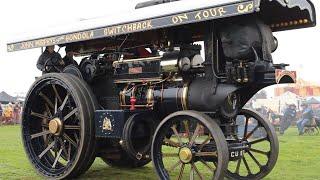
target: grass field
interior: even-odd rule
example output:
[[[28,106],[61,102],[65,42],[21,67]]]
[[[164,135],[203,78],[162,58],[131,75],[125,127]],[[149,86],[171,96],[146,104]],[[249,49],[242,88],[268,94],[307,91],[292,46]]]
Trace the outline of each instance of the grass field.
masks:
[[[275,180],[313,180],[320,179],[320,135],[316,136],[298,136],[296,128],[290,128],[285,135],[279,137],[280,145],[280,154],[277,165],[270,175],[264,179]],[[9,126],[5,127],[0,127],[0,179],[31,179],[33,180],[40,179],[33,169],[30,165],[24,153],[20,136],[20,127],[16,126]],[[89,169],[87,173],[80,177],[80,179],[98,179],[119,180],[132,179],[130,180],[156,179],[153,169],[152,164],[149,164],[142,168],[132,170],[128,169],[119,169],[108,167],[104,162],[97,158],[93,166]]]

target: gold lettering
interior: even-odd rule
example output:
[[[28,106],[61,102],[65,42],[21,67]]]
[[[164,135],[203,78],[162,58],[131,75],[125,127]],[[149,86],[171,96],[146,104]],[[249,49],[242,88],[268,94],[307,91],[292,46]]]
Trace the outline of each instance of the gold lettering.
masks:
[[[12,44],[13,45],[8,45],[7,47],[7,51],[10,52],[14,50],[15,48],[16,47]]]
[[[177,24],[179,20],[178,17],[174,16],[173,18],[172,16],[172,22],[175,24]]]
[[[109,35],[113,35],[114,33],[114,31],[112,27],[108,27],[110,28],[106,28],[104,31],[104,33],[107,37]]]
[[[183,14],[172,17],[172,21],[174,24],[181,23],[182,23],[186,20],[188,20],[188,16],[185,12],[185,14]]]
[[[245,5],[243,4],[238,5],[237,9],[239,13],[246,13],[252,10],[253,8],[253,3],[252,2],[250,3]]]
[[[25,42],[21,43],[21,49],[27,49],[35,47],[34,46],[34,42],[32,41],[28,42]]]
[[[216,8],[211,9],[208,11],[210,11],[210,15],[214,17],[215,15],[216,17],[217,13]]]
[[[141,22],[137,23],[137,30],[140,30],[141,28]]]
[[[119,34],[121,31],[121,26],[117,26],[116,29],[116,34]]]
[[[127,26],[123,25],[125,26],[122,26],[122,32],[126,32],[127,30]]]
[[[208,18],[209,16],[209,12],[207,11],[203,11],[203,16],[204,18]]]
[[[128,24],[127,27],[128,25],[127,31],[128,29],[128,32],[132,31],[132,24]]]
[[[195,19],[199,20],[203,19],[201,17],[201,12],[198,12],[195,17]]]
[[[133,23],[132,27],[133,26],[132,30],[133,28],[133,31],[136,31],[136,23]]]
[[[68,42],[74,41],[85,40],[92,38],[94,34],[93,35],[93,31],[88,31],[90,32],[85,32],[75,33],[67,35],[66,34],[65,40]],[[48,38],[48,41],[45,43],[47,44],[49,43],[50,45],[50,41],[53,41],[53,39],[49,40]]]
[[[219,16],[223,16],[226,12],[227,13],[224,8],[225,7],[220,7],[222,8],[218,8]]]
[[[114,35],[122,33],[125,33],[140,30],[147,29],[151,29],[153,27],[151,23],[153,22],[150,19],[149,21],[145,21],[134,23],[126,24],[117,26],[109,27],[104,29],[104,34],[105,36]]]
[[[147,22],[143,22],[142,25],[142,29],[146,29],[147,27]]]
[[[152,23],[152,21],[150,20],[148,21],[147,22],[147,28],[149,29],[153,28]]]

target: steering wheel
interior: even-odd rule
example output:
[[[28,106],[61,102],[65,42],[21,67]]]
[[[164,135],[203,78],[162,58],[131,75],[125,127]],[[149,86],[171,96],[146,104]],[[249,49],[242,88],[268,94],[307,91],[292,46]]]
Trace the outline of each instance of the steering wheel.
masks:
[[[52,72],[52,70],[56,71],[57,72],[62,72],[62,71],[58,66],[60,65],[54,65],[56,64],[52,63],[52,58],[48,58],[50,59],[47,59],[44,65],[44,72],[48,73]]]

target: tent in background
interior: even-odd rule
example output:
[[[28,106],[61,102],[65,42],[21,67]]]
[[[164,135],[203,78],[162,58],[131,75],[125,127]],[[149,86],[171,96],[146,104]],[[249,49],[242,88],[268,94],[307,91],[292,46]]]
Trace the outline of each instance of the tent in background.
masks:
[[[7,104],[11,102],[16,102],[17,99],[15,97],[11,96],[5,92],[3,91],[1,92],[0,93],[0,102],[4,104]]]

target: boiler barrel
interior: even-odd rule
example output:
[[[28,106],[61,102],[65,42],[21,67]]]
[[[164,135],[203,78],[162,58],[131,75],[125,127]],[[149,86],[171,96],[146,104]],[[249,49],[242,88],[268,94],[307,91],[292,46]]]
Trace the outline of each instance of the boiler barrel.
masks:
[[[188,84],[181,85],[180,87],[168,87],[164,88],[160,87],[144,87],[144,95],[139,94],[139,96],[135,97],[137,99],[136,103],[137,107],[143,107],[144,104],[145,107],[152,108],[166,114],[181,110],[193,110],[209,112],[216,111],[224,102],[229,94],[235,91],[237,87],[233,85],[223,84],[219,84],[215,90],[212,82],[203,78],[197,79]],[[132,95],[131,93],[127,93],[125,97],[125,103],[130,106],[130,98]]]

